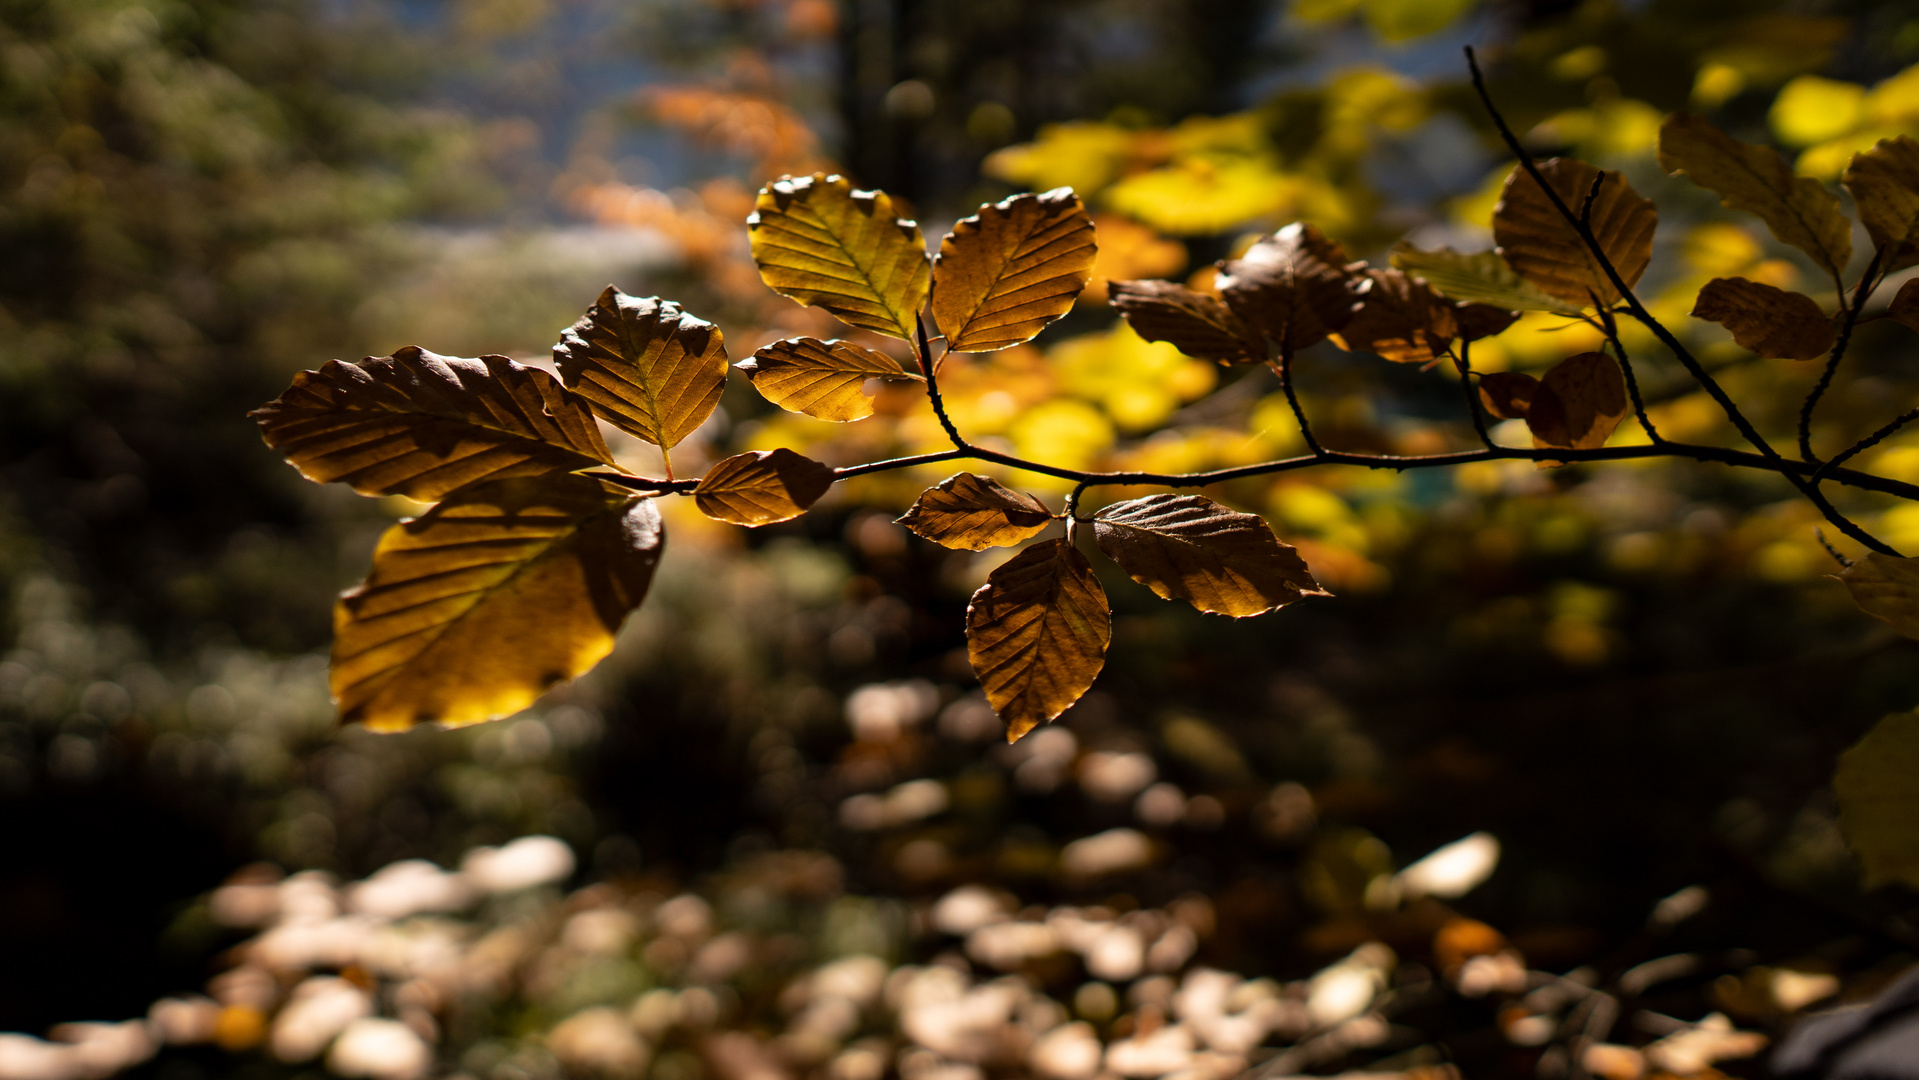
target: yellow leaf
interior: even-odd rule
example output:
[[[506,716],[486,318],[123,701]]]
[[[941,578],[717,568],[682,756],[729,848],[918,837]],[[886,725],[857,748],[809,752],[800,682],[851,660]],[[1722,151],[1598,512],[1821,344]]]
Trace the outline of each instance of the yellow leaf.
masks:
[[[1831,80],[1812,75],[1800,75],[1786,84],[1775,98],[1768,115],[1773,133],[1783,142],[1792,146],[1808,146],[1844,135],[1860,125],[1866,116],[1866,89],[1859,85]]]
[[[1629,410],[1623,375],[1616,361],[1604,354],[1590,351],[1567,359],[1548,371],[1533,394],[1525,415],[1536,448],[1583,449],[1602,448]]]
[[[1111,636],[1111,619],[1106,597],[1085,556],[1060,538],[1033,544],[996,569],[972,598],[967,611],[968,656],[990,704],[1006,726],[1009,743],[1060,715],[1084,694],[1099,674]]]
[[[926,539],[949,548],[974,551],[1020,543],[1044,530],[1054,520],[1051,511],[1035,497],[1013,491],[987,477],[961,472],[924,491],[897,523]]]
[[[710,417],[723,391],[727,368],[723,337],[718,328],[689,314],[672,301],[632,297],[610,285],[584,316],[565,332],[554,352],[562,378],[594,407],[595,412],[626,432],[670,450]]]
[[[1114,281],[1109,286],[1110,301],[1140,338],[1150,342],[1166,342],[1190,356],[1214,359],[1224,363],[1263,362],[1269,350],[1263,338],[1216,298],[1164,280]]]
[[[1825,354],[1833,345],[1835,334],[1833,322],[1813,299],[1806,296],[1742,278],[1717,278],[1702,287],[1691,315],[1723,325],[1732,334],[1739,346],[1762,357],[1810,360]]]
[[[1093,524],[1097,546],[1132,577],[1164,599],[1184,599],[1199,610],[1239,618],[1270,612],[1308,595],[1326,595],[1294,548],[1279,542],[1269,525],[1256,515],[1233,511],[1203,496],[1162,494],[1111,504],[1096,513]]]
[[[1738,141],[1699,117],[1675,113],[1661,128],[1658,162],[1668,173],[1686,173],[1692,181],[1719,195],[1724,206],[1754,214],[1766,223],[1776,239],[1800,249],[1835,276],[1842,272],[1851,255],[1851,225],[1839,208],[1837,197],[1815,179],[1795,176],[1777,150]]]
[[[654,502],[586,476],[499,480],[465,488],[421,517],[392,526],[381,539],[367,580],[342,596],[336,607],[331,689],[344,720],[391,732],[432,721],[455,727],[509,715],[529,705],[546,689],[589,669],[612,650],[616,630],[647,591],[664,538]]]
[[[498,355],[472,359],[441,356],[410,346],[389,356],[348,363],[333,360],[319,370],[297,373],[288,392],[252,413],[268,446],[281,453],[307,478],[321,484],[339,480],[368,495],[401,495],[428,503],[469,484],[612,464],[612,458],[585,403],[547,374]]]
[[[1856,604],[1868,614],[1885,622],[1905,637],[1919,639],[1919,561],[1872,552],[1845,569],[1838,576],[1848,589]]]
[[[1865,870],[1865,886],[1870,889],[1896,882],[1919,890],[1919,713],[1907,712],[1885,716],[1860,741],[1841,755],[1833,780],[1842,831]]]
[[[1881,255],[1880,273],[1897,270],[1919,262],[1919,141],[1904,135],[1880,141],[1870,149],[1854,156],[1844,175],[1844,184],[1853,197],[1861,220]]]
[[[1105,190],[1104,204],[1160,231],[1177,235],[1204,235],[1226,231],[1250,222],[1279,216],[1296,203],[1301,183],[1281,171],[1276,161],[1214,154],[1185,157],[1166,166],[1126,177]]]
[[[917,223],[900,217],[891,197],[882,192],[855,191],[845,178],[818,173],[810,177],[787,177],[763,187],[748,222],[751,253],[767,286],[804,305],[821,307],[852,326],[912,341],[918,316],[924,306],[929,284],[928,256]]]
[[[1477,6],[1477,0],[1363,0],[1362,7],[1365,20],[1379,38],[1387,42],[1399,42],[1429,35],[1451,26]]]
[[[950,350],[961,352],[995,351],[1029,340],[1048,324],[1067,313],[1090,277],[1096,254],[1093,223],[1072,191],[1061,187],[1040,195],[1022,194],[982,208],[975,216],[959,221],[943,240],[932,271],[931,310]]]
[[[767,451],[746,452],[724,459],[711,467],[694,490],[694,500],[699,509],[709,517],[745,526],[759,526],[797,518],[829,489],[836,477],[832,468],[784,448]]]
[[[1010,425],[1009,431],[1019,456],[1069,469],[1082,469],[1091,466],[1115,441],[1113,422],[1090,404],[1070,398],[1055,398],[1023,411]]]
[[[1117,125],[1091,122],[1077,122],[1042,126],[1035,142],[1006,147],[991,154],[981,166],[985,174],[1013,184],[1043,190],[1066,186],[1089,195],[1106,187],[1117,176],[1132,151],[1138,135]]]
[[[1609,305],[1620,295],[1577,233],[1524,168],[1515,168],[1507,181],[1493,216],[1493,231],[1500,255],[1517,271],[1543,291],[1574,306]],[[1638,195],[1617,172],[1607,172],[1591,208],[1590,229],[1625,285],[1635,285],[1649,263],[1658,214],[1650,201]],[[1538,164],[1541,173],[1571,212],[1578,215],[1601,172],[1582,161],[1555,158]]]
[[[833,422],[851,422],[874,414],[873,397],[865,391],[872,380],[905,380],[922,378],[903,371],[893,359],[870,349],[845,341],[823,341],[808,337],[781,340],[758,350],[752,357],[735,365],[768,401],[784,409]]]

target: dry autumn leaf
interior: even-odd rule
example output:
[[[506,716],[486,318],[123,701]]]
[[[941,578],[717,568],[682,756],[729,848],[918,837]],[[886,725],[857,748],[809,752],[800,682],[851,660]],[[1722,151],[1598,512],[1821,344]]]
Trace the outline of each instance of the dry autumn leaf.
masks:
[[[1739,346],[1761,357],[1801,360],[1812,360],[1832,349],[1836,332],[1833,322],[1810,296],[1741,278],[1718,278],[1707,283],[1699,292],[1692,316],[1718,323],[1730,331]]]
[[[1342,329],[1352,317],[1353,299],[1344,251],[1309,223],[1293,223],[1253,245],[1240,259],[1221,262],[1215,282],[1222,297],[1234,313],[1278,343],[1284,353],[1297,352]]]
[[[832,468],[782,447],[772,451],[744,453],[727,458],[711,466],[692,493],[697,507],[710,518],[746,526],[759,526],[797,518],[829,489],[835,478]]]
[[[974,593],[967,611],[968,656],[990,704],[1006,726],[1009,743],[1061,714],[1089,689],[1102,668],[1112,629],[1107,599],[1085,556],[1062,539],[1036,542],[993,571],[986,584]]]
[[[582,674],[611,651],[618,625],[646,594],[663,543],[661,520],[653,501],[589,477],[575,475],[495,481],[465,488],[424,515],[391,527],[380,540],[367,581],[343,595],[336,606],[331,688],[344,720],[394,732],[431,721],[457,727],[517,713],[555,683]]]
[[[1109,300],[1143,340],[1169,343],[1187,355],[1230,363],[1264,362],[1269,350],[1263,338],[1218,299],[1166,280],[1114,281],[1108,285]]]
[[[1919,333],[1919,277],[1904,283],[1895,295],[1888,308],[1887,314],[1895,321]]]
[[[727,363],[722,334],[716,326],[690,315],[672,301],[633,297],[609,285],[588,312],[564,333],[553,354],[564,382],[592,405],[596,413],[623,430],[667,450],[677,445],[712,414],[724,387]]]
[[[1891,272],[1919,263],[1919,141],[1906,134],[1878,141],[1871,149],[1854,155],[1844,175],[1843,182],[1852,195],[1862,223],[1882,256],[1879,272]]]
[[[1841,755],[1833,780],[1842,832],[1865,870],[1865,886],[1870,889],[1894,882],[1919,890],[1919,785],[1912,781],[1919,773],[1919,713],[1892,714],[1881,719],[1860,741]]]
[[[1665,120],[1659,132],[1658,155],[1660,167],[1672,174],[1685,173],[1693,182],[1714,192],[1728,208],[1752,213],[1765,222],[1777,240],[1800,249],[1835,276],[1842,272],[1851,255],[1851,225],[1840,209],[1837,197],[1815,178],[1795,176],[1791,167],[1774,148],[1738,141],[1698,116],[1676,113]]]
[[[1566,359],[1547,372],[1532,395],[1525,417],[1537,448],[1588,449],[1602,447],[1629,411],[1623,375],[1617,363],[1604,353],[1588,352]]]
[[[1620,295],[1591,251],[1525,168],[1516,168],[1507,180],[1492,217],[1498,254],[1536,288],[1576,308],[1616,302]],[[1628,288],[1636,284],[1649,264],[1658,215],[1651,201],[1638,195],[1617,172],[1606,172],[1591,208],[1590,229],[1606,257]],[[1582,161],[1557,157],[1538,164],[1539,171],[1569,209],[1578,214],[1601,171]]]
[[[1444,355],[1458,330],[1453,306],[1422,281],[1395,269],[1367,268],[1356,291],[1357,305],[1348,324],[1333,337],[1336,343],[1347,349],[1371,352],[1393,362],[1427,364]]]
[[[1097,546],[1133,578],[1164,599],[1183,599],[1199,610],[1238,618],[1268,613],[1308,595],[1325,595],[1296,549],[1280,542],[1262,517],[1231,510],[1203,496],[1162,494],[1111,504],[1094,515],[1093,525]]]
[[[1454,301],[1484,304],[1505,311],[1545,311],[1566,315],[1577,315],[1582,306],[1567,303],[1534,286],[1497,253],[1492,251],[1464,254],[1444,248],[1427,252],[1401,243],[1390,255],[1392,266],[1423,280],[1436,291]]]
[[[891,197],[882,192],[856,191],[844,177],[819,173],[806,177],[785,177],[762,188],[748,222],[751,251],[764,282],[772,289],[804,305],[819,306],[850,325],[910,341],[928,293],[930,270],[924,241],[916,223],[900,217]]]
[[[1458,336],[1468,342],[1476,341],[1499,334],[1513,325],[1520,316],[1520,312],[1483,303],[1459,303],[1454,305],[1453,316]]]
[[[445,357],[410,346],[390,356],[352,362],[332,361],[317,371],[299,372],[284,395],[252,412],[267,445],[284,455],[308,479],[321,483],[340,481],[367,495],[401,495],[430,503],[467,484],[612,464],[612,458],[584,401],[572,394],[547,373],[496,355],[474,359]]]
[[[1886,623],[1899,633],[1910,638],[1919,639],[1919,561],[1873,552],[1858,560],[1837,575],[1847,588],[1859,608]]]
[[[932,270],[931,311],[951,351],[988,352],[1023,343],[1069,311],[1091,275],[1096,255],[1093,222],[1071,189],[1060,188],[1041,194],[1021,194],[981,208],[978,214],[959,221],[942,241]]]
[[[760,349],[751,357],[735,365],[768,401],[784,409],[832,422],[850,422],[870,416],[874,413],[873,399],[866,389],[871,380],[902,380],[922,378],[903,371],[896,361],[871,349],[844,341],[825,341],[806,337],[781,340]]]
[[[1034,496],[1010,490],[988,477],[961,472],[924,491],[897,523],[926,539],[949,548],[974,551],[1020,543],[1045,529],[1054,519],[1050,510]]]
[[[1514,372],[1501,372],[1482,375],[1479,382],[1480,398],[1488,412],[1501,419],[1522,419],[1526,417],[1533,397],[1539,386],[1539,380],[1529,374]]]

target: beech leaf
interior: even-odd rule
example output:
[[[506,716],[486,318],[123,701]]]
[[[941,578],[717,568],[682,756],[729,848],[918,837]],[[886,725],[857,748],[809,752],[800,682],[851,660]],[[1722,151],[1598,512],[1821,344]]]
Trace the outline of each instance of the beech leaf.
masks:
[[[1836,336],[1833,321],[1810,296],[1741,278],[1715,278],[1701,289],[1691,315],[1723,325],[1732,335],[1739,346],[1762,357],[1807,360],[1818,358],[1832,348]]]
[[[1042,194],[1021,194],[981,208],[978,214],[959,221],[943,239],[932,269],[931,311],[950,349],[959,352],[987,352],[1023,343],[1069,311],[1090,278],[1096,254],[1093,222],[1072,189],[1061,187]]]
[[[916,380],[922,377],[905,372],[893,358],[851,342],[803,337],[782,340],[761,348],[753,356],[735,365],[768,401],[784,409],[828,421],[847,422],[866,418],[874,413],[873,398],[865,391],[870,380]]]
[[[1522,419],[1527,416],[1531,402],[1540,384],[1538,379],[1528,374],[1515,372],[1500,372],[1481,375],[1479,381],[1480,399],[1489,413],[1501,419]]]
[[[1336,343],[1347,349],[1371,352],[1397,363],[1429,363],[1445,354],[1458,329],[1453,306],[1425,283],[1397,269],[1368,268],[1356,289],[1356,302],[1350,322],[1333,337]]]
[[[564,382],[589,402],[596,413],[624,431],[667,449],[679,444],[713,413],[724,386],[728,366],[721,331],[714,325],[687,313],[676,303],[655,298],[636,298],[609,285],[585,315],[565,332],[553,355]]]
[[[1696,115],[1674,114],[1666,119],[1659,132],[1658,155],[1660,167],[1672,174],[1685,173],[1693,182],[1719,195],[1725,207],[1752,213],[1766,223],[1775,238],[1802,251],[1835,276],[1841,273],[1851,256],[1851,225],[1840,209],[1838,198],[1815,178],[1794,175],[1791,167],[1774,148],[1741,142]]]
[[[1898,291],[1889,305],[1887,313],[1893,320],[1919,333],[1919,278],[1913,278],[1905,282]]]
[[[430,503],[468,484],[613,464],[588,405],[547,373],[496,355],[476,359],[445,357],[410,346],[391,355],[354,362],[331,361],[318,370],[298,373],[286,393],[252,413],[268,446],[284,455],[307,478],[319,483],[341,481],[368,495],[401,495]]]
[[[844,177],[817,173],[809,177],[785,177],[762,188],[748,222],[751,253],[767,286],[803,305],[820,307],[852,326],[912,341],[919,312],[925,305],[929,284],[929,260],[918,224],[899,215],[894,200],[882,191],[856,191]]]
[[[525,708],[550,686],[583,673],[609,653],[621,622],[646,594],[664,540],[655,502],[589,477],[577,475],[492,481],[464,488],[422,516],[390,527],[379,542],[368,579],[343,595],[336,605],[330,688],[344,720],[388,732],[436,721],[451,728],[506,716]]]
[[[925,490],[897,523],[926,539],[949,548],[974,551],[1020,543],[1045,529],[1054,519],[1050,510],[1034,496],[1010,490],[991,478],[962,471]]]
[[[1109,303],[1118,310],[1139,337],[1147,341],[1166,342],[1188,355],[1228,363],[1264,362],[1269,349],[1261,336],[1219,299],[1166,280],[1112,281],[1108,285]]]
[[[1484,303],[1455,303],[1453,313],[1458,336],[1462,339],[1469,342],[1497,335],[1512,326],[1520,318],[1520,312]]]
[[[781,447],[772,451],[748,452],[730,457],[712,465],[693,491],[696,507],[709,517],[745,526],[760,526],[798,517],[829,489],[835,478],[833,468]]]
[[[1505,311],[1545,311],[1565,315],[1577,315],[1583,306],[1565,302],[1533,285],[1494,250],[1465,255],[1446,248],[1430,251],[1421,250],[1402,243],[1390,255],[1392,266],[1422,279],[1437,292],[1454,301],[1485,304]]]
[[[1872,552],[1852,564],[1837,575],[1847,588],[1857,606],[1866,613],[1885,622],[1902,635],[1919,640],[1919,561]]]
[[[1164,599],[1183,599],[1202,611],[1239,618],[1268,613],[1308,595],[1325,595],[1296,549],[1279,541],[1268,524],[1256,515],[1234,511],[1200,495],[1159,494],[1109,505],[1095,514],[1093,525],[1097,546],[1132,577]]]
[[[1880,273],[1895,271],[1919,263],[1919,141],[1906,134],[1878,141],[1872,148],[1854,155],[1842,179],[1852,195],[1861,220],[1881,255]]]
[[[1536,448],[1587,449],[1602,447],[1629,411],[1623,373],[1611,356],[1589,351],[1564,360],[1547,372],[1534,391],[1525,415]]]
[[[1085,556],[1061,538],[1034,543],[994,570],[983,587],[974,593],[967,611],[968,656],[991,706],[1006,725],[1009,743],[1060,715],[1086,692],[1099,674],[1111,636],[1111,616],[1106,597]]]
[[[1309,223],[1295,223],[1254,244],[1240,259],[1221,262],[1215,281],[1222,297],[1236,315],[1277,342],[1285,352],[1297,352],[1342,329],[1352,316],[1351,280],[1344,251]]]
[[[1841,754],[1833,779],[1841,830],[1865,870],[1865,887],[1871,889],[1894,882],[1919,890],[1919,785],[1913,782],[1919,774],[1919,713],[1908,712],[1884,716],[1859,742]]]
[[[1506,182],[1493,214],[1493,228],[1498,254],[1537,289],[1576,308],[1616,302],[1620,295],[1585,242],[1524,168],[1516,168]],[[1638,195],[1617,172],[1606,172],[1591,209],[1590,228],[1602,251],[1628,287],[1635,285],[1649,264],[1658,215],[1651,201]],[[1579,214],[1600,170],[1578,159],[1554,158],[1538,164],[1541,174],[1574,214]]]

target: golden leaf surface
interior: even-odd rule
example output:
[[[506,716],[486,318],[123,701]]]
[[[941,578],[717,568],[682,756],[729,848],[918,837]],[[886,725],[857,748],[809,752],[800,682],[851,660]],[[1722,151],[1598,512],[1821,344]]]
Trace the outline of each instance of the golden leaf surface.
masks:
[[[338,480],[367,495],[400,495],[430,503],[468,484],[613,464],[588,406],[547,373],[496,355],[476,359],[445,357],[411,346],[388,356],[352,362],[331,361],[318,370],[298,373],[286,393],[252,413],[268,446],[284,455],[307,478],[321,484]]]
[[[1334,336],[1335,342],[1348,349],[1371,352],[1393,362],[1427,364],[1445,354],[1458,329],[1452,305],[1422,281],[1396,269],[1367,268],[1355,292],[1356,302],[1350,321]]]
[[[931,311],[951,350],[959,352],[992,352],[1028,341],[1067,312],[1090,279],[1096,256],[1093,221],[1070,188],[1058,188],[1042,194],[1021,194],[981,208],[978,214],[959,221],[942,241],[931,272]]]
[[[1919,785],[1913,782],[1919,774],[1919,713],[1908,712],[1885,716],[1859,742],[1841,754],[1833,779],[1841,830],[1865,871],[1865,887],[1870,889],[1895,882],[1919,890]]]
[[[1506,182],[1492,218],[1498,254],[1521,275],[1540,290],[1579,309],[1593,304],[1595,294],[1600,304],[1611,305],[1620,296],[1592,252],[1526,169],[1516,167]],[[1638,195],[1617,172],[1606,172],[1591,209],[1590,228],[1605,256],[1628,287],[1635,285],[1649,264],[1658,214],[1651,201]],[[1582,161],[1557,157],[1538,164],[1541,174],[1574,214],[1578,214],[1601,171]]]
[[[1872,148],[1854,155],[1842,178],[1853,198],[1861,221],[1882,256],[1879,271],[1890,272],[1919,263],[1919,141],[1908,135],[1878,141]]]
[[[1017,544],[1044,530],[1054,520],[1051,511],[1034,496],[1010,490],[989,477],[961,472],[924,491],[897,523],[926,539],[949,548],[973,551]]]
[[[1612,358],[1602,353],[1588,352],[1565,359],[1546,373],[1533,393],[1525,415],[1536,448],[1587,449],[1602,447],[1630,410],[1622,371]]]
[[[566,384],[589,402],[596,413],[626,432],[670,450],[712,415],[724,387],[728,363],[720,329],[683,311],[674,301],[633,297],[609,285],[585,315],[565,332],[554,350],[556,364]]]
[[[1268,613],[1308,595],[1325,595],[1296,549],[1279,541],[1265,520],[1255,515],[1234,511],[1200,495],[1159,494],[1109,505],[1094,515],[1093,525],[1097,546],[1133,578],[1164,599],[1183,599],[1201,611],[1239,618]]]
[[[1720,324],[1730,332],[1739,346],[1764,358],[1811,360],[1827,353],[1835,342],[1834,322],[1809,296],[1741,278],[1716,278],[1706,284],[1698,295],[1692,316]]]
[[[893,198],[880,191],[856,191],[844,177],[817,173],[809,177],[785,177],[764,187],[747,222],[752,255],[766,286],[804,305],[821,307],[849,325],[912,341],[916,323],[927,297],[930,275],[928,254],[917,223],[899,216]]]
[[[1351,318],[1354,303],[1344,250],[1309,223],[1295,223],[1256,243],[1239,259],[1221,262],[1215,281],[1223,300],[1243,321],[1265,333],[1287,352],[1297,352],[1342,329]]]
[[[1514,372],[1501,372],[1482,375],[1479,381],[1480,399],[1489,413],[1501,419],[1524,419],[1528,413],[1532,399],[1539,386],[1539,380],[1529,374]]]
[[[455,727],[510,715],[526,707],[551,686],[586,671],[611,651],[619,625],[645,595],[664,541],[660,517],[653,501],[587,476],[506,479],[465,488],[424,515],[389,528],[378,543],[368,579],[340,597],[335,609],[331,688],[343,720],[389,732],[432,721]]]
[[[1495,251],[1464,254],[1445,248],[1428,251],[1402,244],[1392,250],[1391,266],[1425,281],[1433,290],[1454,301],[1484,304],[1506,311],[1544,311],[1566,315],[1577,315],[1582,307],[1561,300],[1533,285]]]
[[[796,518],[823,495],[834,481],[834,469],[784,448],[771,451],[749,452],[729,457],[713,465],[692,492],[697,507],[710,518],[746,526],[759,526]]]
[[[1111,617],[1107,599],[1085,556],[1061,538],[1036,542],[993,571],[986,584],[974,593],[967,611],[968,656],[990,704],[1006,726],[1009,743],[1062,714],[1088,690],[1103,667],[1105,651],[1111,639]]]
[[[1919,639],[1919,561],[1873,552],[1851,564],[1838,575],[1861,610],[1885,622],[1903,636]]]
[[[905,372],[893,358],[851,342],[803,337],[782,340],[761,348],[753,356],[735,365],[768,401],[781,408],[832,422],[850,422],[873,415],[873,397],[865,391],[870,380],[902,380],[922,378]]]
[[[1112,281],[1108,286],[1109,300],[1139,337],[1147,341],[1169,343],[1186,355],[1230,363],[1258,363],[1267,359],[1268,348],[1263,338],[1220,300],[1167,280]]]
[[[1775,238],[1802,251],[1835,276],[1842,272],[1851,256],[1851,225],[1840,209],[1837,197],[1815,178],[1795,175],[1786,160],[1773,148],[1738,141],[1698,116],[1674,113],[1661,126],[1658,144],[1659,165],[1670,174],[1685,173],[1693,182],[1716,193],[1726,207],[1751,213],[1765,222]]]

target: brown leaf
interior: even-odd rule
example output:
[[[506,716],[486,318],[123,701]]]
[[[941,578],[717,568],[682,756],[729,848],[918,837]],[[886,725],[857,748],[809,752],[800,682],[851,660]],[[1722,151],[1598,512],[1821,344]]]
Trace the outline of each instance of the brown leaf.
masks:
[[[950,548],[975,551],[1020,543],[1045,529],[1054,520],[1051,511],[1034,496],[1013,491],[989,478],[962,471],[925,490],[897,523],[926,539]]]
[[[835,478],[834,469],[784,448],[766,452],[746,452],[714,463],[693,491],[696,506],[709,517],[745,526],[758,526],[788,520],[801,514],[828,491]]]
[[[1111,636],[1111,618],[1107,599],[1085,556],[1061,538],[1034,543],[992,572],[986,585],[974,593],[967,611],[968,656],[990,704],[1006,724],[1009,743],[1061,714],[1084,694],[1100,672]]]
[[[1733,336],[1739,346],[1762,357],[1811,361],[1832,349],[1835,336],[1834,323],[1811,297],[1741,278],[1717,278],[1707,283],[1701,290],[1691,315],[1723,325]]]
[[[1913,278],[1905,282],[1895,295],[1888,308],[1888,315],[1896,321],[1919,333],[1919,278]]]
[[[436,721],[451,728],[505,716],[525,708],[550,686],[585,672],[611,651],[617,627],[646,594],[664,539],[655,502],[586,476],[498,480],[464,488],[422,516],[386,530],[366,581],[343,595],[336,606],[330,687],[344,720],[388,732]]]
[[[1422,281],[1396,269],[1367,268],[1356,290],[1357,303],[1350,321],[1335,337],[1336,343],[1351,350],[1371,352],[1394,362],[1425,364],[1443,356],[1457,331],[1453,305]]]
[[[1525,417],[1537,448],[1586,449],[1602,447],[1629,410],[1623,375],[1617,363],[1604,353],[1588,352],[1566,359],[1547,372],[1532,395]]]
[[[1676,113],[1666,118],[1659,133],[1658,155],[1660,166],[1672,175],[1683,172],[1696,183],[1718,194],[1726,207],[1755,214],[1765,222],[1777,240],[1800,249],[1835,276],[1842,272],[1851,255],[1851,225],[1840,209],[1837,197],[1815,178],[1795,176],[1791,167],[1774,148],[1738,141],[1698,116]]]
[[[1903,636],[1919,639],[1919,561],[1872,552],[1843,570],[1838,576],[1848,589],[1857,606],[1868,614],[1885,622]]]
[[[1459,337],[1466,341],[1476,341],[1499,334],[1510,327],[1518,320],[1520,313],[1483,303],[1460,303],[1455,306],[1453,315]]]
[[[881,191],[856,191],[844,177],[819,173],[809,177],[785,177],[762,188],[748,222],[751,252],[766,285],[804,305],[821,307],[852,326],[912,341],[917,319],[926,301],[930,273],[928,256],[917,223],[901,217],[892,198]]]
[[[1896,881],[1909,889],[1919,889],[1919,784],[1912,783],[1919,771],[1919,713],[1906,712],[1885,716],[1856,744],[1841,755],[1831,783],[1839,808],[1839,823],[1847,843],[1861,862],[1868,891]]]
[[[410,346],[390,356],[351,362],[331,361],[317,371],[299,372],[284,395],[252,413],[268,446],[281,453],[307,478],[319,483],[342,481],[368,496],[398,494],[430,503],[467,484],[612,464],[612,458],[584,401],[567,391],[547,373],[496,355],[475,359],[444,357]]]
[[[1241,258],[1221,263],[1215,281],[1222,297],[1236,315],[1280,344],[1284,351],[1297,352],[1342,329],[1352,317],[1351,279],[1345,267],[1347,260],[1341,248],[1308,223],[1295,223],[1256,243]]]
[[[903,371],[898,363],[883,354],[847,341],[823,341],[808,337],[785,339],[761,348],[751,357],[735,365],[768,401],[784,409],[828,421],[849,422],[874,414],[873,399],[865,390],[871,380],[902,380],[922,378]]]
[[[1593,254],[1525,169],[1516,167],[1507,180],[1492,220],[1498,253],[1518,272],[1545,293],[1581,308],[1591,305],[1595,293],[1601,305],[1610,305],[1620,297]],[[1602,250],[1628,287],[1635,284],[1648,266],[1658,214],[1651,201],[1639,196],[1617,172],[1607,172],[1591,211],[1590,227]],[[1600,170],[1575,159],[1554,158],[1539,164],[1540,172],[1574,214],[1578,214]]]
[[[554,350],[555,362],[565,382],[592,405],[595,412],[622,430],[667,449],[677,445],[711,415],[723,390],[728,366],[721,332],[714,325],[690,315],[673,302],[653,297],[637,299],[609,285],[585,315],[566,331]]]
[[[1530,375],[1516,372],[1497,372],[1480,376],[1480,399],[1489,413],[1501,419],[1522,419],[1526,417],[1532,400],[1539,386],[1539,380]]]
[[[1882,256],[1879,272],[1891,272],[1919,263],[1919,141],[1906,134],[1889,139],[1882,139],[1869,150],[1854,155],[1844,175],[1844,184],[1853,196],[1861,220]]]
[[[1070,188],[1058,188],[1043,194],[1017,194],[956,223],[942,242],[932,270],[931,311],[951,350],[959,352],[987,352],[1023,343],[1070,310],[1091,276],[1096,254],[1093,222]]]
[[[1232,363],[1264,362],[1269,350],[1263,338],[1220,300],[1167,280],[1112,281],[1108,286],[1109,300],[1143,340],[1168,342],[1187,355]]]
[[[1199,610],[1238,618],[1268,613],[1308,595],[1326,595],[1294,548],[1279,542],[1269,525],[1257,515],[1236,512],[1199,495],[1160,494],[1109,505],[1095,515],[1093,523],[1097,545],[1133,578],[1165,599],[1184,599]]]

